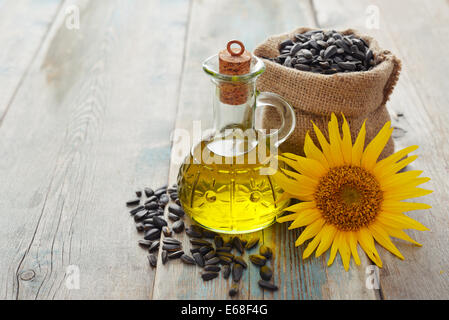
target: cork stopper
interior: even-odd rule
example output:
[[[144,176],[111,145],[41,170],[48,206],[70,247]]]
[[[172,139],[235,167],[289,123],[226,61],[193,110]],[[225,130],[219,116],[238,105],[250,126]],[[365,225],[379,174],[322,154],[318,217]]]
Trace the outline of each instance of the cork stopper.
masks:
[[[227,48],[219,53],[219,72],[228,75],[242,75],[250,73],[252,56],[251,53],[246,50],[244,44],[240,41],[236,40],[228,41]],[[226,83],[224,82],[220,84],[220,100],[224,103],[232,105],[239,105],[244,103],[247,101],[249,86],[245,83],[232,82]],[[234,43],[240,47],[239,50],[234,51],[231,47]]]

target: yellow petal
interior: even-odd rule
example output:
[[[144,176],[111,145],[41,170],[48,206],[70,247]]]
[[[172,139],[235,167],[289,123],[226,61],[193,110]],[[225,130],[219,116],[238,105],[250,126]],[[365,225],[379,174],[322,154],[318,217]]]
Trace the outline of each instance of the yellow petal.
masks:
[[[393,183],[387,186],[382,185],[382,190],[388,193],[394,193],[400,190],[401,188],[406,187],[408,188],[415,187],[422,184],[426,183],[431,180],[430,178],[426,177],[423,177],[419,178],[411,179],[407,181],[396,181],[396,183]]]
[[[308,258],[315,249],[320,242],[322,232],[320,231],[313,239],[308,245],[306,249],[304,250],[303,255],[303,259],[304,259]]]
[[[341,238],[341,231],[338,231],[336,234],[332,244],[330,255],[327,265],[329,266],[333,263],[340,244]]]
[[[404,258],[402,254],[400,252],[392,242],[387,233],[384,229],[377,224],[373,223],[368,226],[368,227],[374,238],[378,243],[391,252],[401,259],[403,260]]]
[[[412,171],[403,172],[394,174],[390,176],[385,177],[380,181],[379,182],[384,190],[393,187],[397,186],[399,184],[404,185],[411,181],[412,181],[421,175],[423,171],[417,170],[410,170]]]
[[[322,227],[325,222],[324,219],[318,219],[311,224],[306,227],[297,240],[296,239],[295,245],[298,246],[302,244],[307,240],[313,237],[320,231]]]
[[[313,222],[318,219],[322,217],[321,212],[316,209],[309,209],[311,210],[304,211],[298,214],[297,218],[294,221],[288,228],[289,230],[297,228],[311,224]]]
[[[339,250],[341,258],[342,258],[344,268],[347,272],[349,269],[349,267],[351,254],[347,239],[347,232],[342,232],[341,234],[341,238],[338,250]]]
[[[381,172],[382,172],[383,169],[391,166],[406,156],[410,153],[418,149],[418,146],[414,145],[416,146],[411,146],[401,150],[378,162],[375,166],[373,170],[374,174],[376,175]]]
[[[351,251],[352,255],[354,258],[356,264],[359,265],[361,264],[357,249],[357,239],[356,235],[353,231],[349,231],[351,232],[348,232],[348,241]]]
[[[274,179],[284,191],[292,195],[301,200],[306,201],[312,201],[313,199],[313,192],[302,190],[298,185],[300,184],[294,180],[287,177],[283,174],[281,172],[277,172],[273,177]]]
[[[421,210],[433,208],[430,205],[422,203],[409,202],[405,202],[392,200],[384,200],[382,204],[382,210],[388,212],[397,213],[408,212],[406,211]]]
[[[342,129],[343,133],[343,137],[341,145],[342,148],[341,148],[345,164],[351,164],[352,162],[352,141],[350,129],[347,121],[343,114],[342,113],[343,121]]]
[[[326,224],[322,229],[321,241],[315,254],[316,257],[320,257],[323,253],[327,251],[333,242],[336,234],[337,232],[337,228],[336,228],[330,224]]]
[[[352,164],[356,166],[360,166],[364,148],[365,144],[366,130],[366,121],[364,121],[352,149]]]
[[[330,167],[336,166],[335,165],[331,152],[329,143],[324,136],[320,129],[312,122],[313,126],[313,128],[320,144],[323,153]]]
[[[372,141],[368,145],[365,150],[362,156],[361,165],[368,170],[373,169],[376,163],[379,156],[385,147],[389,140],[393,131],[393,128],[391,128],[391,122],[387,122]]]
[[[419,243],[414,240],[403,231],[399,229],[395,228],[393,228],[384,224],[382,224],[384,229],[385,229],[390,236],[404,240],[412,243],[418,246],[422,246],[423,245]]]
[[[282,223],[295,220],[299,214],[300,213],[293,213],[295,214],[285,215],[283,216],[276,219],[276,220],[278,223]]]
[[[391,227],[399,229],[413,229],[421,231],[428,231],[429,229],[417,221],[401,213],[394,213],[382,212],[375,218],[380,222]]]
[[[287,192],[283,192],[279,198],[275,201],[275,204],[278,204],[285,201],[295,197],[294,195],[290,194]]]
[[[285,211],[298,212],[298,213],[304,210],[316,208],[316,206],[314,202],[301,202],[288,207],[283,210]]]
[[[314,193],[316,188],[318,184],[318,180],[311,179],[311,178],[286,169],[281,169],[281,171],[287,175],[295,180],[298,187],[304,191]]]
[[[327,170],[329,169],[329,164],[326,158],[322,152],[314,143],[311,138],[309,134],[309,132],[306,133],[304,148],[304,152],[307,158],[316,160],[317,161]]]
[[[382,181],[385,177],[390,176],[396,173],[417,159],[419,157],[416,155],[412,156],[411,156],[392,165],[387,167],[385,167],[381,170],[373,170],[373,173],[379,181]]]
[[[399,191],[389,192],[384,192],[384,200],[404,200],[423,196],[427,195],[433,192],[434,191],[430,190],[419,188],[403,188],[403,189]]]
[[[300,173],[309,177],[315,180],[319,180],[322,176],[326,174],[328,170],[324,168],[320,162],[316,160],[293,155],[293,154],[286,153],[281,156],[278,156],[278,159],[286,163],[294,169]]]
[[[382,262],[378,253],[375,247],[373,238],[368,229],[364,228],[363,228],[357,231],[357,239],[360,244],[362,248],[368,256],[378,267],[382,267]]]
[[[330,143],[330,150],[334,165],[340,166],[339,165],[344,165],[344,160],[343,158],[341,141],[342,141],[340,134],[338,120],[335,114],[333,112],[331,115],[331,120],[328,124],[329,137]]]

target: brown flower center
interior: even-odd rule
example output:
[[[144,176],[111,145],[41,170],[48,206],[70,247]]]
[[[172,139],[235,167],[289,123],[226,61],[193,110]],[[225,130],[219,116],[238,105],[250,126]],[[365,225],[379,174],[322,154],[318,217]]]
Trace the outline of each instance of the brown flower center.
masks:
[[[317,207],[321,212],[326,222],[332,224],[342,231],[355,231],[370,224],[375,218],[380,211],[383,198],[383,194],[377,181],[374,176],[363,168],[351,166],[343,166],[330,169],[328,173],[320,179],[315,195],[315,199]]]

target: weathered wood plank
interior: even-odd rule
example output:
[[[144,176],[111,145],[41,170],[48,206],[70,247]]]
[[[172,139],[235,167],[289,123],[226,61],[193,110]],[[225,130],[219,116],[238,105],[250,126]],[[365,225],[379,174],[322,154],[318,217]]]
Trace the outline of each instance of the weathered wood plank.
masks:
[[[261,1],[257,2],[239,1],[193,1],[186,52],[185,68],[181,85],[181,93],[177,118],[176,128],[192,132],[192,121],[201,120],[202,129],[209,128],[212,124],[211,85],[208,78],[201,72],[201,64],[204,58],[216,53],[229,39],[236,38],[241,39],[250,51],[267,36],[291,30],[301,25],[313,25],[312,9],[307,1]],[[302,262],[301,250],[293,246],[298,233],[286,231],[286,226],[277,226],[263,231],[263,241],[275,248],[276,259],[274,263],[275,280],[280,286],[280,292],[273,294],[265,293],[258,287],[259,269],[251,265],[241,282],[240,299],[304,299],[360,297],[375,298],[375,292],[365,292],[364,269],[360,272],[346,273],[338,265],[329,270],[323,266],[323,260],[311,259]],[[227,299],[231,280],[219,279],[203,284],[200,278],[199,268],[183,266],[178,260],[163,267],[159,266],[156,277],[153,299]],[[173,147],[169,183],[176,182],[180,160],[185,155],[186,149],[175,141]],[[187,253],[190,247],[187,237],[181,237]]]
[[[124,204],[128,197],[133,197],[132,191],[145,185],[158,185],[167,180],[170,149],[169,135],[174,121],[188,9],[188,1],[122,1],[97,0],[68,2],[79,6],[81,17],[80,30],[70,30],[65,27],[63,9],[19,90],[0,130],[0,223],[0,271],[0,297],[10,299],[96,299],[109,298],[140,299],[151,298],[154,273],[149,267],[145,251],[137,246],[138,234]],[[65,272],[70,265],[80,269],[80,290],[69,290],[66,285],[71,276]],[[26,272],[33,271],[35,275],[30,281]]]
[[[449,295],[449,254],[447,245],[449,238],[447,231],[449,216],[447,211],[449,186],[447,172],[449,155],[447,106],[449,95],[446,87],[449,61],[441,58],[441,53],[448,50],[447,39],[449,32],[449,6],[447,1],[406,1],[357,1],[344,0],[334,2],[315,0],[314,5],[316,9],[319,23],[322,27],[341,29],[348,27],[356,28],[375,37],[383,47],[392,51],[403,61],[403,72],[388,105],[396,129],[394,133],[397,149],[412,145],[420,145],[417,153],[420,157],[411,167],[424,171],[424,176],[429,176],[433,180],[425,186],[436,191],[431,195],[414,201],[429,203],[434,208],[426,212],[414,212],[409,215],[427,226],[432,230],[427,232],[407,231],[410,236],[423,244],[422,249],[399,240],[394,242],[405,257],[405,261],[400,260],[378,246],[385,266],[380,270],[381,294],[384,299],[447,299]],[[372,29],[376,24],[376,17],[379,24],[379,29]],[[404,6],[416,9],[404,11]]]
[[[16,1],[12,0],[0,1],[0,42],[2,49],[0,53],[0,125],[16,92],[16,90],[36,54],[48,31],[59,9],[62,2],[61,0],[49,0],[45,1],[33,0]]]

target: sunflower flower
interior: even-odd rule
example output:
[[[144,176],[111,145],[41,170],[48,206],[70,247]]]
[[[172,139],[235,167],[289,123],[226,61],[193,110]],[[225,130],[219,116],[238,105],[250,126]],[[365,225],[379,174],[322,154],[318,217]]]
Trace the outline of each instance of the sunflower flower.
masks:
[[[418,148],[417,146],[408,147],[380,161],[377,160],[391,136],[393,130],[390,122],[386,123],[374,139],[364,149],[366,131],[364,122],[353,145],[349,126],[343,115],[342,137],[337,118],[333,113],[328,126],[329,142],[315,124],[312,124],[321,148],[317,147],[307,133],[304,148],[305,157],[287,153],[282,154],[278,158],[295,170],[282,169],[275,174],[275,179],[285,191],[283,198],[295,198],[303,201],[284,209],[292,213],[278,219],[278,222],[292,221],[289,229],[305,227],[295,244],[298,246],[311,239],[303,254],[303,258],[308,258],[315,250],[315,256],[319,257],[330,248],[329,267],[339,251],[345,270],[349,269],[350,258],[353,257],[356,264],[361,265],[357,250],[358,244],[378,267],[382,267],[382,262],[375,247],[375,241],[400,258],[404,257],[390,239],[390,236],[411,242],[416,245],[422,246],[407,235],[402,229],[428,230],[425,226],[407,216],[403,212],[431,208],[428,204],[402,201],[407,199],[423,196],[433,192],[417,187],[431,179],[420,176],[423,171],[398,172],[418,157],[406,155]]]

